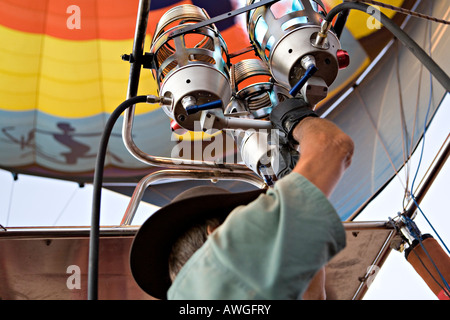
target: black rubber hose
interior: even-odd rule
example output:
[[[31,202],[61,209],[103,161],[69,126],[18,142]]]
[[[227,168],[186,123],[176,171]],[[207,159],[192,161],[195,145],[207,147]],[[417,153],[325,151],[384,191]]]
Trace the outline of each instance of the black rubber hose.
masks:
[[[89,251],[88,284],[88,300],[98,300],[98,271],[99,249],[100,210],[101,196],[103,176],[104,166],[108,142],[113,128],[117,120],[124,111],[130,107],[138,103],[142,103],[147,101],[147,96],[135,96],[124,101],[116,108],[110,116],[105,126],[101,139],[94,172],[92,210],[90,236]]]
[[[342,10],[339,14],[337,18],[333,27],[335,32],[335,33],[339,40],[340,39],[347,20],[349,13],[350,10],[346,9],[348,10]]]
[[[325,19],[326,21],[331,22],[336,15],[343,10],[354,9],[362,11],[372,15],[372,16],[378,20],[414,54],[434,76],[447,91],[450,91],[450,78],[434,60],[407,34],[404,31],[382,12],[372,6],[363,3],[353,2],[345,2],[336,6],[330,10]],[[374,10],[372,14],[367,10],[369,9]],[[373,14],[377,13],[379,19]]]

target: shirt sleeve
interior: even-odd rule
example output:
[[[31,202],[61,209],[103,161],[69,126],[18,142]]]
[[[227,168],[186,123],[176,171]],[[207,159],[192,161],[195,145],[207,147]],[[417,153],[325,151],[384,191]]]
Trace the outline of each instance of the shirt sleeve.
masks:
[[[224,223],[211,234],[208,240],[191,258],[181,270],[170,289],[168,295],[169,299],[296,299],[302,296],[313,276],[335,255],[345,247],[345,232],[341,221],[336,212],[324,194],[305,178],[298,173],[292,172],[276,183],[274,188],[270,189],[248,205],[236,208],[228,217]]]

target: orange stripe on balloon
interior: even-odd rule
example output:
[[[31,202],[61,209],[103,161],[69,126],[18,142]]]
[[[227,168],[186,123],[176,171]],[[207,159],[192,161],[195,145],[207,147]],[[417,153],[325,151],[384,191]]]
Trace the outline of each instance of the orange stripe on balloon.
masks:
[[[0,2],[0,24],[9,28],[30,33],[42,33],[55,37],[70,40],[90,40],[95,39],[120,40],[133,38],[135,29],[139,0],[99,0],[95,1],[91,0],[9,0]],[[80,29],[76,28],[78,21]],[[75,7],[75,11],[70,9]]]
[[[29,33],[44,34],[61,39],[72,40],[91,40],[95,39],[116,40],[132,39],[134,36],[139,0],[52,0],[5,0],[0,2],[0,24],[8,28]],[[147,32],[152,35],[161,17],[170,7],[150,11]],[[245,41],[236,39],[237,45],[231,45],[230,51],[239,49]],[[191,0],[181,0],[176,5],[193,4]],[[228,39],[226,35],[234,32],[236,28],[228,28],[223,35]]]

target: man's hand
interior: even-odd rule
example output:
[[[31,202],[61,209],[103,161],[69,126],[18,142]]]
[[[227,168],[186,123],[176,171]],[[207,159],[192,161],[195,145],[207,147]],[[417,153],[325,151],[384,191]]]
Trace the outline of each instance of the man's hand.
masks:
[[[300,154],[300,158],[293,171],[300,173],[319,188],[327,197],[330,196],[334,188],[345,171],[350,165],[354,150],[354,144],[351,138],[346,134],[337,126],[329,120],[318,118],[306,118],[297,125],[292,132],[293,137],[299,144],[298,150]]]
[[[275,154],[277,158],[277,166],[274,167],[277,178],[281,178],[289,173],[294,169],[299,157],[296,147],[298,143],[293,136],[294,129],[299,122],[307,117],[317,117],[317,115],[303,99],[299,98],[291,98],[280,103],[271,111],[270,118],[273,128],[278,129],[277,138],[279,142],[279,147]]]
[[[273,127],[279,130],[285,136],[281,139],[281,147],[279,151],[280,161],[280,167],[277,174],[279,178],[288,173],[292,170],[301,174],[314,184],[329,198],[334,188],[345,171],[350,165],[354,149],[354,145],[352,139],[333,123],[325,119],[318,118],[317,115],[304,100],[297,98],[292,98],[284,101],[275,107],[271,113],[270,117]],[[285,148],[291,148],[298,144],[297,150],[300,154],[298,162],[294,163],[297,159]]]
[[[310,105],[300,98],[292,98],[284,101],[277,105],[272,111],[270,115],[270,119],[274,128],[279,129],[283,133],[285,138],[282,142],[286,144],[289,143],[293,145],[299,144],[293,136],[293,131],[296,125],[302,120],[307,117],[318,117],[316,113],[312,110]]]

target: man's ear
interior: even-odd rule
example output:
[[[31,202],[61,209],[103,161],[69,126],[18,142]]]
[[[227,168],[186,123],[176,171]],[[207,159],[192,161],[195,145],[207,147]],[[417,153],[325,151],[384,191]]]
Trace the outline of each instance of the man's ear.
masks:
[[[218,227],[214,227],[210,225],[208,225],[207,228],[207,232],[208,236]]]

